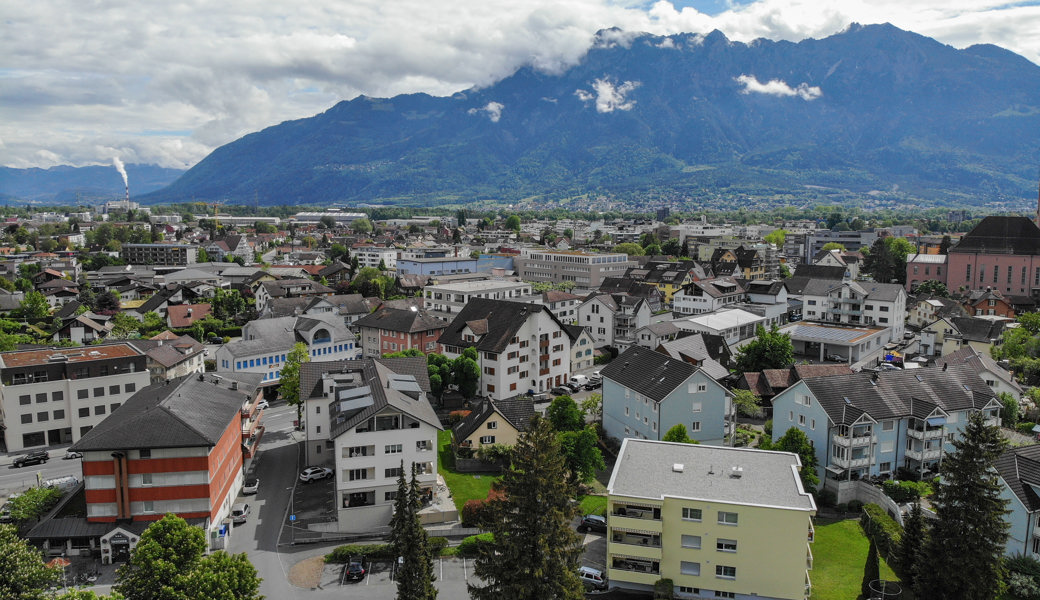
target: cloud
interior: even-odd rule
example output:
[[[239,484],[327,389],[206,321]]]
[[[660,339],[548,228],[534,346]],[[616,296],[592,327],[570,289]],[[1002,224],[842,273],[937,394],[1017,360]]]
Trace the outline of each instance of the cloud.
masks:
[[[796,96],[807,101],[812,101],[822,96],[821,88],[817,86],[810,86],[804,82],[793,88],[783,81],[778,79],[773,79],[765,83],[760,83],[754,75],[741,75],[734,79],[745,88],[740,93],[747,94],[754,93],[777,96]]]
[[[485,88],[525,65],[556,74],[580,62],[593,44],[627,46],[638,31],[663,36],[686,32],[702,36],[717,28],[738,43],[762,38],[793,41],[823,37],[844,30],[850,22],[871,23],[887,22],[958,47],[992,42],[1040,62],[1040,8],[1032,3],[983,0],[757,0],[727,4],[722,12],[709,15],[675,1],[557,0],[455,0],[451,2],[422,0],[315,0],[290,6],[277,0],[224,0],[216,4],[176,0],[148,4],[146,17],[140,4],[121,2],[85,3],[74,0],[38,0],[4,5],[4,34],[0,39],[0,164],[19,167],[110,163],[111,156],[174,167],[190,166],[220,145],[282,121],[310,116],[360,94],[381,97],[420,92],[444,96],[472,87]],[[608,110],[624,110],[631,100],[603,104]],[[594,88],[585,93],[599,101],[612,97]],[[694,37],[676,45],[690,47]]]
[[[581,89],[575,90],[575,95],[584,103],[594,102],[596,111],[600,113],[609,113],[616,110],[625,111],[631,110],[636,104],[635,100],[626,99],[626,95],[638,87],[640,82],[626,81],[617,86],[607,78],[595,80],[592,84],[592,92]]]
[[[482,112],[487,114],[489,120],[493,123],[499,123],[504,105],[493,101],[480,108],[472,108],[467,111],[471,116]]]

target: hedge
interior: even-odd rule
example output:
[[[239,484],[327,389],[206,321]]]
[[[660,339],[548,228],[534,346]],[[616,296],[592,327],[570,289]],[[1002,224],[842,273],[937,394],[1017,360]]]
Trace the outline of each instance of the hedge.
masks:
[[[370,559],[382,559],[393,558],[393,551],[391,545],[387,544],[351,544],[338,547],[325,557],[325,563],[347,563],[351,558],[360,556]]]
[[[928,495],[931,491],[931,486],[926,482],[887,480],[882,483],[882,488],[883,492],[897,503],[903,504],[913,502],[921,497]]]
[[[892,557],[898,550],[901,542],[902,528],[893,518],[889,516],[885,509],[876,504],[871,503],[863,506],[863,515],[861,519],[861,524],[867,536],[874,541],[880,553],[888,559]]]
[[[489,532],[467,537],[462,540],[457,548],[456,554],[459,556],[470,557],[476,556],[480,544],[493,542],[493,534]]]

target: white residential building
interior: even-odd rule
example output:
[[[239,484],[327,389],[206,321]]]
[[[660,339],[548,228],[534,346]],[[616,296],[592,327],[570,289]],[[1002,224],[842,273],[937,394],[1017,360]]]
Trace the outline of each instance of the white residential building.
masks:
[[[378,268],[381,262],[387,270],[396,269],[398,254],[399,251],[395,248],[375,247],[362,247],[352,250],[352,257],[358,257],[359,268],[369,267]]]
[[[714,312],[725,306],[743,301],[746,297],[746,290],[734,277],[718,277],[713,279],[696,281],[690,283],[673,295],[673,312],[680,314],[704,314]]]
[[[904,332],[907,315],[906,306],[907,295],[902,286],[897,284],[849,281],[811,280],[802,291],[804,320],[857,325],[880,326],[890,329],[890,342],[901,341]]]
[[[497,280],[479,280],[475,281],[463,281],[429,285],[423,287],[423,306],[431,315],[449,322],[474,298],[481,298],[522,302],[537,302],[540,296],[534,294],[531,284],[519,281]]]
[[[578,325],[589,328],[598,347],[613,346],[623,351],[637,342],[636,331],[648,325],[650,321],[651,311],[645,299],[624,294],[593,293],[578,308]]]

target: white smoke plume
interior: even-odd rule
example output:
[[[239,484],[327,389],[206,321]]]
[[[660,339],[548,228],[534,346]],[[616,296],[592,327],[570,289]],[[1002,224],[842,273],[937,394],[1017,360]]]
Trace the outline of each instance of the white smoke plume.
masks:
[[[113,157],[113,164],[118,171],[121,175],[125,185],[128,189],[128,177],[123,163],[119,157]]]

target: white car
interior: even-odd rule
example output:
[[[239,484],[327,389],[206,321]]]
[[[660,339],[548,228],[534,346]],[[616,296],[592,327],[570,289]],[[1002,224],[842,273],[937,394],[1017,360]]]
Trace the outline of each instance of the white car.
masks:
[[[307,482],[323,479],[333,476],[333,472],[331,469],[324,467],[307,467],[301,472],[299,477],[300,481]]]
[[[232,506],[231,517],[233,524],[241,524],[246,522],[251,511],[250,506],[244,503],[239,503]]]
[[[265,410],[269,408],[269,404],[267,400],[265,399],[261,399],[257,404],[257,409],[261,410]]]
[[[259,484],[259,479],[255,477],[251,477],[246,479],[243,486],[241,493],[244,495],[252,495],[257,493]]]

